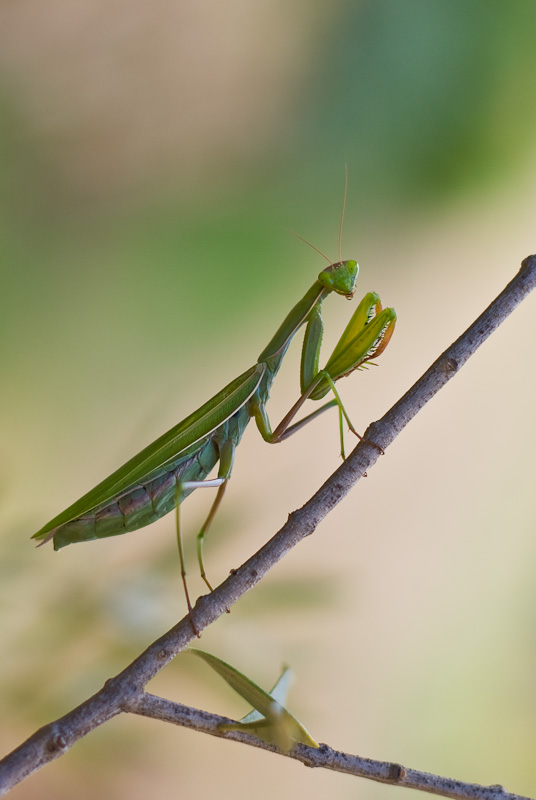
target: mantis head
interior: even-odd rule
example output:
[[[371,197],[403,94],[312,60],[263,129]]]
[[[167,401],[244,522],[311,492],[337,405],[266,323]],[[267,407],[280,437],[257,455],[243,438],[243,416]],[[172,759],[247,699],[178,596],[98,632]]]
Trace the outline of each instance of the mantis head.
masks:
[[[355,260],[348,260],[331,264],[323,270],[318,276],[318,280],[324,287],[330,291],[334,291],[351,299],[354,293],[359,267]]]

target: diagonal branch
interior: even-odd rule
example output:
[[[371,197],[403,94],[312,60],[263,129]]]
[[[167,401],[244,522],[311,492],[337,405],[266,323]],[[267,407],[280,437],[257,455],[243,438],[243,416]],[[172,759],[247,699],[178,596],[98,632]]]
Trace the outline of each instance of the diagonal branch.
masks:
[[[334,750],[324,743],[317,749],[298,744],[289,753],[283,753],[274,746],[244,732],[233,730],[225,730],[224,726],[232,724],[233,720],[176,703],[158,696],[144,692],[133,702],[123,709],[135,714],[189,728],[214,736],[235,741],[292,758],[307,766],[327,769],[383,783],[424,791],[428,793],[459,800],[531,800],[508,792],[500,785],[483,786],[464,782],[404,767],[397,763],[370,759]]]
[[[500,294],[456,342],[444,352],[404,396],[378,421],[369,426],[365,439],[359,443],[349,457],[303,507],[290,515],[288,521],[275,536],[210,594],[199,598],[193,611],[197,630],[201,631],[213,622],[259,581],[289,550],[314,531],[318,525],[377,460],[379,455],[378,445],[385,451],[400,432],[419,411],[456,373],[477,349],[536,286],[536,254],[523,260],[520,270]],[[149,646],[144,652],[119,674],[108,680],[100,691],[61,718],[41,728],[0,762],[0,794],[4,793],[33,772],[64,753],[80,738],[118,714],[131,709],[141,696],[145,685],[195,637],[188,615]]]

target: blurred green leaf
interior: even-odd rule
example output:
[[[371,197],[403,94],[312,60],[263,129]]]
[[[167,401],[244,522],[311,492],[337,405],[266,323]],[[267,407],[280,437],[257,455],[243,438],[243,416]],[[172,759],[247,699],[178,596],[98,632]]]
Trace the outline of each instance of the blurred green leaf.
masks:
[[[290,675],[288,669],[283,672],[270,693],[266,692],[234,667],[209,653],[193,648],[188,648],[188,652],[201,658],[208,664],[242,697],[253,706],[257,713],[251,712],[238,723],[221,727],[226,730],[236,730],[252,733],[268,743],[272,743],[287,753],[296,742],[317,748],[317,744],[301,724],[284,706],[281,701],[285,699]]]

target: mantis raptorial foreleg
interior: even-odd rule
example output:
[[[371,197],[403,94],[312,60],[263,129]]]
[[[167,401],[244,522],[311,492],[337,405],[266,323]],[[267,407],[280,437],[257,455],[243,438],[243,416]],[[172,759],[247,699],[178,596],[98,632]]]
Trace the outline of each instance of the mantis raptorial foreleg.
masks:
[[[343,419],[358,438],[362,438],[351,422],[335,384],[336,380],[349,374],[383,352],[393,332],[395,316],[393,309],[383,309],[377,293],[368,293],[360,303],[323,370],[318,369],[319,357],[323,333],[323,324],[319,308],[314,308],[307,326],[302,351],[300,378],[302,393],[296,402],[275,429],[271,430],[265,406],[261,404],[252,404],[254,415],[261,434],[265,440],[271,443],[281,442],[328,409],[336,405],[339,411],[339,420],[341,443],[341,457],[345,458],[343,434]],[[335,398],[291,426],[292,421],[307,399],[321,399],[331,389]]]

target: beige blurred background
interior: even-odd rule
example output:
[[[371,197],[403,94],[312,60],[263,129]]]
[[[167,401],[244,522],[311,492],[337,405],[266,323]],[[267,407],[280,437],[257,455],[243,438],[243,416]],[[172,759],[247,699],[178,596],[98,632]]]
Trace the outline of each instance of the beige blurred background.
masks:
[[[397,331],[379,366],[339,384],[357,429],[380,417],[508,282],[524,256],[535,251],[536,107],[536,5],[530,0],[363,0],[359,2],[163,2],[7,0],[0,5],[0,135],[2,411],[0,480],[1,576],[0,743],[5,753],[40,726],[85,699],[184,614],[171,516],[136,534],[64,549],[35,549],[28,538],[50,518],[253,363],[284,316],[323,268],[323,259],[285,232],[291,227],[335,258],[346,162],[350,177],[342,256],[360,261],[360,295],[374,288],[399,314]],[[531,296],[406,430],[349,498],[249,596],[204,634],[200,644],[268,687],[286,662],[297,676],[288,704],[317,739],[351,752],[483,784],[500,783],[520,794],[536,795],[536,663],[534,455],[534,321],[536,298]],[[390,798],[395,789],[303,768],[293,762],[146,720],[122,718],[105,725],[13,791],[13,798],[225,797]],[[267,447],[252,425],[244,436],[226,501],[207,543],[207,567],[216,583],[260,546],[336,467],[339,461],[335,413],[278,447]],[[246,709],[207,668],[182,655],[149,687],[174,699],[238,718]],[[297,396],[299,348],[291,349],[268,410],[277,422]],[[203,591],[195,576],[193,535],[208,505],[206,494],[185,503],[193,592]],[[325,304],[327,352],[343,328],[352,307],[334,299]]]

